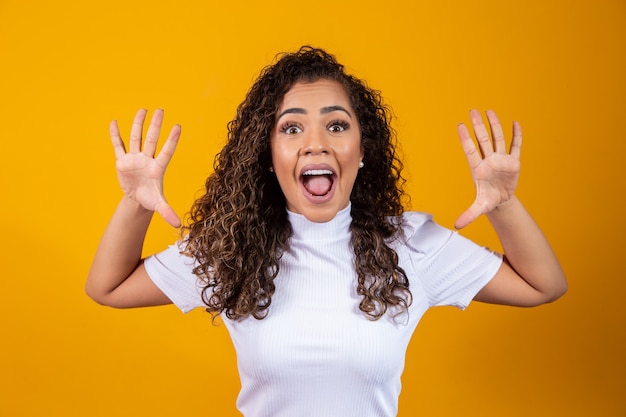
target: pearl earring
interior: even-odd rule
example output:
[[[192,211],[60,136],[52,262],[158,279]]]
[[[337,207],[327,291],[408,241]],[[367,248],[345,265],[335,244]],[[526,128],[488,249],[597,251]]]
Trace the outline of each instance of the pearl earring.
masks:
[[[271,165],[268,170],[269,170],[269,172],[273,173],[274,171],[273,167]]]
[[[364,167],[364,165],[363,161],[360,161],[358,166],[359,168],[360,169]]]

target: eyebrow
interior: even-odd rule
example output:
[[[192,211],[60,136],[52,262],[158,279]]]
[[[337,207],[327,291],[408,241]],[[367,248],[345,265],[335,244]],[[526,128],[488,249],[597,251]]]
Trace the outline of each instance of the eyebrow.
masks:
[[[324,107],[320,109],[320,114],[324,115],[336,111],[342,111],[346,113],[351,119],[352,117],[350,112],[342,106],[338,105],[333,105],[335,106],[330,106]],[[307,114],[307,111],[303,108],[289,108],[280,113],[277,119],[278,121],[282,117],[287,114]]]

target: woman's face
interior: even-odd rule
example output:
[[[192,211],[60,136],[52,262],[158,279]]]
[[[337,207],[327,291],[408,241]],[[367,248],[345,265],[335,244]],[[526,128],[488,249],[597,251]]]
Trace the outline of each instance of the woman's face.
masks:
[[[286,198],[288,210],[301,214],[315,222],[327,222],[334,218],[337,212],[348,206],[351,193],[363,155],[360,126],[344,88],[337,82],[329,80],[320,80],[310,83],[296,83],[285,95],[277,114],[277,118],[270,142],[273,168],[281,188]]]

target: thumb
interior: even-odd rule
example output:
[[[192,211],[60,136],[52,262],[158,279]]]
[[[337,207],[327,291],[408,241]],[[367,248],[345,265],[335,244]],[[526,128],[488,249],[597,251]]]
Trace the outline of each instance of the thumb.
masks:
[[[458,217],[454,224],[455,229],[459,230],[469,225],[479,217],[480,212],[477,208],[476,204],[472,204],[469,208]]]
[[[163,202],[157,210],[164,220],[174,228],[178,228],[181,226],[181,222],[180,218],[176,213],[167,203]]]

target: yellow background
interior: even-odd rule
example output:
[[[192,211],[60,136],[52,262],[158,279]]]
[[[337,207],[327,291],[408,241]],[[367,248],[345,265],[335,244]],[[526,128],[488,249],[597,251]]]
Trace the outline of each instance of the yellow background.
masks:
[[[108,121],[117,118],[126,136],[136,108],[166,108],[166,124],[182,123],[184,133],[167,177],[166,194],[180,215],[185,213],[200,189],[225,136],[225,126],[257,74],[278,53],[307,43],[326,48],[373,87],[381,90],[397,116],[396,125],[407,165],[413,209],[433,212],[440,223],[448,227],[473,199],[473,187],[456,135],[457,122],[469,122],[468,109],[495,109],[506,126],[517,118],[524,129],[523,163],[519,194],[548,235],[569,277],[570,292],[557,303],[529,310],[474,304],[464,314],[452,308],[434,309],[426,315],[409,348],[399,416],[626,416],[625,276],[624,272],[626,116],[626,4],[623,0],[573,1],[325,1],[178,1],[34,2],[0,0],[0,191],[1,269],[0,416],[236,416],[235,401],[239,386],[233,351],[224,326],[213,328],[207,315],[199,310],[185,317],[173,307],[120,311],[97,306],[84,295],[83,285],[98,239],[120,196],[108,134]],[[150,229],[146,252],[159,251],[177,236],[158,216]],[[462,232],[483,244],[498,247],[484,218]]]

